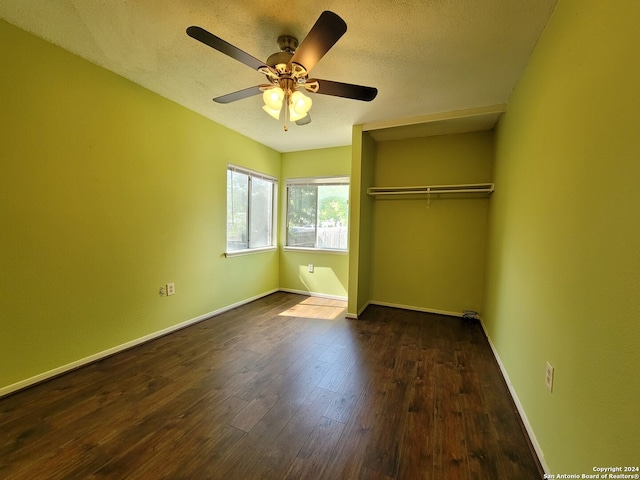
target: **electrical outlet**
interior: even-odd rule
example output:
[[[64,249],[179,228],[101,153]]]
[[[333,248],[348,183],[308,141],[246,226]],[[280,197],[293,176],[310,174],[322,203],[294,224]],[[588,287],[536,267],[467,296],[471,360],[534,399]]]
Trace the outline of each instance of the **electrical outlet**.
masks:
[[[548,390],[551,392],[553,391],[554,373],[554,367],[548,362],[546,362],[545,384]]]
[[[166,290],[167,296],[174,295],[175,293],[175,284],[173,283],[168,283],[166,286]]]
[[[314,271],[314,266],[313,264],[309,264],[308,267],[308,271],[309,273],[313,273]]]

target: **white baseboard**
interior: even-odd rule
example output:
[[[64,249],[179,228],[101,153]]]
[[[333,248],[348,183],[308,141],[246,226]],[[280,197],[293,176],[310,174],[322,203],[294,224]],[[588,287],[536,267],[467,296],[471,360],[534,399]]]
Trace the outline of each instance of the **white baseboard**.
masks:
[[[277,292],[278,288],[264,293],[235,303],[166,328],[97,353],[53,369],[4,387],[0,387],[0,397],[7,395],[36,384],[68,372],[126,350],[182,329],[235,308],[271,294]]]
[[[336,300],[347,301],[347,296],[342,296],[332,295],[315,292],[285,288],[280,288],[279,291],[290,293],[298,294],[315,297],[330,299]]]
[[[370,302],[368,301],[359,309],[356,317],[359,317],[366,309],[370,304]]]
[[[434,309],[421,307],[412,306],[372,300],[372,301],[367,302],[359,309],[357,314],[347,313],[346,318],[354,319],[358,319],[360,316],[369,305],[376,305],[389,307],[422,312],[429,313],[439,314],[449,316],[460,317],[464,316],[462,312],[453,312]]]
[[[423,312],[444,315],[449,316],[460,317],[464,316],[462,312],[456,312],[446,311],[428,308],[405,305],[378,301],[373,300],[368,303],[369,304],[390,307]]]
[[[359,309],[357,313],[351,313],[347,312],[344,318],[357,320],[365,309],[369,306],[369,302],[367,302],[364,306]]]
[[[488,334],[483,321],[480,316],[480,323],[487,339],[494,356],[499,366],[502,375],[517,409],[535,452],[545,473],[549,474],[549,469],[546,463],[543,452],[538,442],[534,432],[528,419],[525,411],[511,382],[506,369],[497,351]]]

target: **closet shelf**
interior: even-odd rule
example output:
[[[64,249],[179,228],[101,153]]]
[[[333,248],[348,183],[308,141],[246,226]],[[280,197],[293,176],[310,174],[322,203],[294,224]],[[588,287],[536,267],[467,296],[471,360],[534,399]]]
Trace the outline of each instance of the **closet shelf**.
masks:
[[[479,183],[477,184],[443,185],[421,186],[385,187],[369,187],[366,192],[371,196],[387,196],[410,195],[452,194],[461,194],[480,193],[488,195],[494,191],[494,183]]]

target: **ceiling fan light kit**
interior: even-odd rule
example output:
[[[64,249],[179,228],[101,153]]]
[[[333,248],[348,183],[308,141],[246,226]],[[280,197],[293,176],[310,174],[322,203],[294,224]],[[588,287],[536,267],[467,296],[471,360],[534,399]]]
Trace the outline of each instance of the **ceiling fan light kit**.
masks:
[[[287,112],[290,120],[296,122],[306,117],[312,105],[312,100],[300,91],[295,89],[296,84],[289,79],[288,81],[282,79],[277,86],[273,85],[260,86],[264,89],[263,96],[264,105],[263,110],[276,119],[279,120],[283,105],[285,105],[285,119],[284,128],[287,132],[286,117]],[[283,89],[280,85],[284,85]]]
[[[299,44],[297,38],[284,34],[277,39],[281,51],[273,54],[264,62],[259,60],[200,27],[192,26],[187,29],[187,35],[219,51],[265,75],[269,83],[247,88],[212,99],[218,103],[228,103],[262,93],[264,103],[263,110],[276,119],[280,120],[280,112],[285,108],[284,130],[287,131],[287,117],[301,126],[310,122],[308,113],[312,105],[312,99],[303,94],[302,90],[312,93],[328,95],[364,101],[371,101],[377,96],[377,89],[370,87],[326,80],[308,78],[309,72],[347,30],[346,23],[335,13],[325,10],[320,16],[305,39]]]

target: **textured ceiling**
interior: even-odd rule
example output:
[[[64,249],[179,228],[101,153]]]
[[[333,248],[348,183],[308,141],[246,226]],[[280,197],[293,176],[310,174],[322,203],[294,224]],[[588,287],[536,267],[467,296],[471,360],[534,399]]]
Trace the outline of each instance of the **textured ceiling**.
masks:
[[[1,0],[0,16],[10,22],[135,82],[215,121],[282,152],[350,144],[352,124],[395,125],[411,118],[505,104],[558,0],[352,0],[291,1],[259,0]],[[323,10],[332,10],[346,21],[349,30],[313,69],[312,77],[378,87],[378,97],[370,103],[322,95],[313,95],[312,122],[305,126],[292,126],[285,134],[281,124],[263,112],[260,95],[227,105],[213,103],[211,98],[265,82],[264,77],[246,66],[188,37],[184,30],[191,25],[199,25],[257,58],[264,60],[278,49],[276,40],[279,35],[290,34],[302,41]],[[417,133],[417,126],[405,131]]]

